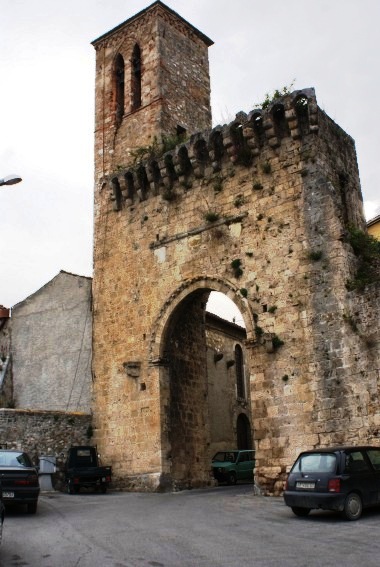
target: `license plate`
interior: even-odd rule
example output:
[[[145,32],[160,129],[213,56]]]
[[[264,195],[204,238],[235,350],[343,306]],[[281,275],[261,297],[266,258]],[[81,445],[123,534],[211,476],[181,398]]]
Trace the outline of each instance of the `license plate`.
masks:
[[[14,498],[14,492],[3,491],[2,495],[4,499],[5,498]]]
[[[313,490],[315,487],[315,482],[297,482],[296,484],[296,488],[298,489],[309,490]]]

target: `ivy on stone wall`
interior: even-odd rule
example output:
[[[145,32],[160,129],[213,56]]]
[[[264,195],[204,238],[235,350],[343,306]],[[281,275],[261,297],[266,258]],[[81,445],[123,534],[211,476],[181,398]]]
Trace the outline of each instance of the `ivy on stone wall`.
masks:
[[[348,229],[349,234],[348,239],[358,260],[355,277],[347,282],[347,289],[354,290],[363,291],[366,286],[376,282],[380,282],[380,242],[375,237],[351,225]]]

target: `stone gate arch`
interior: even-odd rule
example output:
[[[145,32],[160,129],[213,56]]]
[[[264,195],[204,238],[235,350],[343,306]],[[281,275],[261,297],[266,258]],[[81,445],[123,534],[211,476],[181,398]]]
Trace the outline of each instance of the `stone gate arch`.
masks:
[[[152,327],[152,331],[150,349],[150,357],[152,361],[160,359],[163,355],[163,344],[162,339],[173,313],[186,297],[195,292],[206,292],[217,291],[222,293],[234,302],[243,316],[245,326],[247,334],[247,340],[250,341],[255,338],[255,331],[254,316],[247,301],[241,295],[237,286],[228,281],[215,277],[205,277],[201,276],[184,282],[174,291],[166,301],[159,313],[158,317]]]
[[[162,466],[163,474],[160,481],[161,486],[185,488],[210,484],[210,464],[212,455],[220,448],[236,448],[236,413],[238,409],[233,407],[233,400],[236,396],[231,395],[231,401],[223,400],[225,410],[230,409],[230,416],[227,410],[221,420],[226,430],[230,421],[230,431],[225,440],[229,447],[219,446],[213,434],[214,429],[212,425],[217,396],[226,396],[226,390],[218,394],[218,384],[215,388],[210,386],[210,366],[215,367],[217,358],[213,358],[210,365],[210,356],[206,338],[206,305],[210,292],[217,291],[223,293],[235,302],[243,317],[250,338],[254,335],[253,317],[247,303],[239,296],[239,292],[233,285],[218,278],[200,277],[184,283],[175,291],[165,303],[153,328],[151,344],[151,364],[158,367],[160,390]],[[223,375],[232,377],[232,388],[236,387],[235,370],[230,368],[234,362],[230,359],[223,361],[220,366]],[[249,393],[246,400],[240,400],[246,412],[250,410]],[[235,342],[231,350],[234,352]],[[246,417],[248,424],[250,419]]]

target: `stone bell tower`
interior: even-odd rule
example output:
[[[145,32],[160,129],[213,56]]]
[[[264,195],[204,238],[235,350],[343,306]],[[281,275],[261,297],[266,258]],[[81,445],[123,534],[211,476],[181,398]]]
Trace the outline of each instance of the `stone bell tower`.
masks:
[[[93,300],[94,439],[104,457],[113,467],[115,484],[132,487],[139,477],[139,485],[159,484],[168,454],[161,449],[164,414],[157,368],[147,365],[148,356],[146,351],[151,326],[164,300],[166,288],[158,289],[157,275],[148,274],[145,268],[155,265],[149,246],[151,235],[143,234],[140,227],[141,207],[150,206],[145,194],[146,179],[127,175],[118,179],[119,173],[142,159],[141,153],[149,147],[159,147],[162,155],[162,142],[177,143],[188,139],[193,133],[211,129],[210,89],[208,48],[213,42],[163,3],[157,1],[93,42],[96,52],[94,264]],[[152,225],[155,235],[163,223],[159,217]],[[129,216],[125,215],[124,204],[134,219],[131,227]],[[142,217],[153,219],[154,213],[147,211]],[[113,186],[116,195],[110,202],[110,190]],[[139,296],[145,306],[141,312]]]
[[[211,128],[210,89],[208,54],[207,49],[213,42],[163,3],[158,0],[151,5],[93,42],[96,52],[95,154],[95,169],[96,181],[130,162],[133,157],[131,153],[138,149],[152,144],[155,138],[159,141],[164,137],[184,139],[189,134]]]

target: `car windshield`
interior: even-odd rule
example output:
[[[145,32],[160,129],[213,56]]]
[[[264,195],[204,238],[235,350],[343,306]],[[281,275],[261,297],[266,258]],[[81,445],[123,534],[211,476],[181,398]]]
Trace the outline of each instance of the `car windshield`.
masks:
[[[0,467],[18,467],[20,466],[29,467],[33,466],[28,456],[24,453],[0,451]]]
[[[238,453],[235,453],[230,451],[228,452],[220,452],[216,453],[212,460],[214,461],[225,462],[229,462],[234,463],[236,460]]]
[[[305,454],[300,456],[293,467],[291,472],[316,473],[325,473],[334,472],[336,467],[336,455],[333,453],[313,453],[311,454]]]

